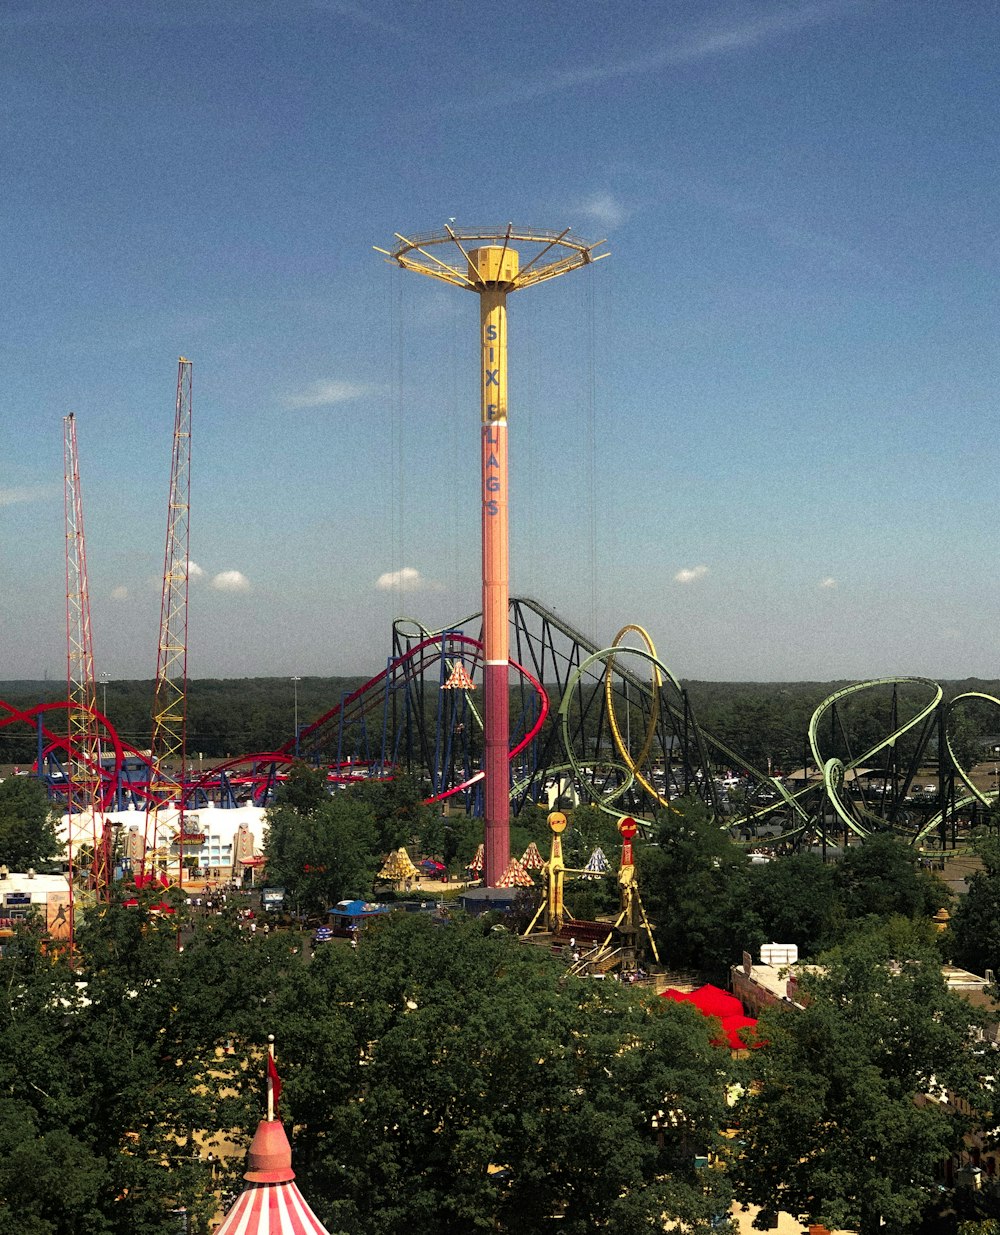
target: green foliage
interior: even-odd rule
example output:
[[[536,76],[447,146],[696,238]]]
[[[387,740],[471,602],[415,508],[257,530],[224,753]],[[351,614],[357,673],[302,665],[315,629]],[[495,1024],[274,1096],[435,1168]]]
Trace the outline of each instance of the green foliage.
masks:
[[[981,720],[966,707],[961,712],[953,714],[949,721],[949,735],[950,745],[956,761],[963,769],[969,770],[983,758],[983,735],[986,730]]]
[[[708,1046],[705,1022],[661,1000],[647,1005],[618,985],[568,981],[546,954],[494,933],[483,936],[476,923],[439,928],[423,918],[399,915],[365,930],[357,951],[329,948],[293,976],[274,1010],[287,1064],[284,1076],[289,1118],[296,1124],[296,1167],[301,1185],[330,1230],[365,1230],[376,1234],[543,1230],[552,1214],[561,1212],[560,1230],[581,1234],[599,1227],[625,1232],[649,1230],[664,1212],[687,1221],[689,1230],[706,1230],[709,1215],[726,1209],[725,1176],[694,1170],[694,1155],[714,1147],[722,1114],[718,1053]],[[652,1134],[651,1117],[667,1103],[680,1117],[665,1125],[662,1147]]]
[[[323,804],[328,798],[326,775],[323,770],[311,768],[303,762],[297,762],[292,765],[285,780],[279,784],[275,797],[275,805],[279,807],[289,807],[301,816],[306,816]]]
[[[919,857],[913,850],[889,834],[871,836],[862,844],[848,848],[837,868],[837,882],[846,919],[856,921],[872,916],[885,918],[894,915],[922,918],[929,918],[951,899],[946,886],[927,871],[918,868]]]
[[[917,1104],[915,1097],[944,1086],[982,1110],[985,1096],[978,1061],[972,1049],[973,1011],[947,989],[940,970],[940,958],[921,925],[898,918],[822,957],[823,969],[801,980],[808,1000],[803,1011],[779,1006],[762,1016],[759,1027],[769,1046],[753,1055],[754,1084],[740,1103],[741,1144],[730,1165],[739,1198],[834,1226],[897,1235],[911,1232],[935,1199],[935,1174],[941,1161],[959,1147],[968,1121],[935,1102]]]
[[[26,776],[7,777],[0,785],[0,863],[6,864],[10,870],[23,872],[31,868],[37,868],[56,856],[61,851],[49,803],[44,790],[36,779]]]
[[[667,965],[695,967],[721,980],[744,948],[755,948],[766,939],[751,905],[749,868],[746,856],[712,820],[702,802],[693,798],[679,802],[658,817],[655,844],[638,847],[639,875],[645,907],[656,928],[658,948]]]
[[[419,846],[429,853],[432,847],[436,852],[441,846],[432,843],[438,838],[439,817],[433,809],[424,805],[424,786],[415,778],[400,774],[387,781],[370,780],[354,789],[349,794],[369,807],[375,824],[374,847],[379,857],[401,846]]]
[[[369,896],[379,863],[377,848],[378,831],[375,814],[370,805],[351,794],[342,793],[333,798],[325,797],[304,815],[291,805],[279,805],[267,811],[268,831],[265,845],[269,881],[286,889],[293,904],[303,913],[323,913],[330,906],[343,899]]]
[[[835,943],[844,930],[844,913],[837,885],[837,867],[823,862],[817,854],[790,854],[777,861],[750,866],[748,890],[752,911],[768,941],[797,944],[800,957],[810,957]]]
[[[241,939],[233,925],[217,918],[199,927],[183,953],[177,950],[177,922],[152,914],[146,904],[127,909],[116,904],[88,914],[77,935],[79,949],[74,966],[42,954],[25,935],[0,960],[0,1218],[14,1213],[18,1222],[4,1226],[40,1235],[166,1235],[177,1228],[169,1209],[186,1206],[195,1233],[206,1232],[215,1208],[210,1167],[201,1159],[195,1134],[202,1129],[215,1139],[253,1120],[240,1079],[251,1041],[261,1041],[260,1011],[288,964],[297,961],[280,941]],[[232,1056],[222,1049],[227,1038],[238,1044]]]
[[[1000,841],[991,836],[983,836],[977,841],[977,851],[983,863],[983,869],[968,876],[968,893],[960,898],[953,914],[947,940],[953,958],[957,964],[978,974],[984,974],[986,970],[1000,971]]]

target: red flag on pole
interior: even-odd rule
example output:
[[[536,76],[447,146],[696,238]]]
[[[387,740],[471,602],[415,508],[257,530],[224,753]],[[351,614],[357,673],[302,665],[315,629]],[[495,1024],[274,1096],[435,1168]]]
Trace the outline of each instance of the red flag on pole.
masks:
[[[273,1103],[274,1113],[274,1118],[280,1119],[279,1102],[282,1087],[282,1083],[275,1064],[273,1056],[269,1053],[267,1059],[267,1072],[269,1095]]]

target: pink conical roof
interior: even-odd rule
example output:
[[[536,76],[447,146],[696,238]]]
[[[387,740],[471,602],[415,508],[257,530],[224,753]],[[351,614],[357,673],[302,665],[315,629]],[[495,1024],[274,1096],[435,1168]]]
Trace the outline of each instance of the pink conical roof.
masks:
[[[242,1193],[214,1235],[330,1235],[313,1212],[293,1182],[281,1184],[263,1184],[251,1185]]]
[[[261,1120],[250,1147],[247,1164],[248,1168],[243,1178],[253,1183],[274,1183],[290,1181],[295,1177],[291,1162],[291,1148],[282,1124],[279,1120]]]
[[[296,1186],[291,1163],[291,1149],[282,1124],[276,1120],[262,1120],[259,1124],[248,1154],[248,1170],[243,1177],[250,1183],[227,1214],[215,1235],[329,1235]]]

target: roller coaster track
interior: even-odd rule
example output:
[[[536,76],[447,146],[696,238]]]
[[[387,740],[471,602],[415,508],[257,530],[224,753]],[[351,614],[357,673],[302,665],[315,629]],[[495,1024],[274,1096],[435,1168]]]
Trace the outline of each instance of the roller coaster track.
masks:
[[[955,841],[957,822],[993,807],[998,793],[981,791],[956,756],[951,723],[956,710],[969,700],[1000,708],[1000,698],[969,691],[944,704],[942,687],[925,677],[887,677],[839,688],[817,705],[804,736],[815,771],[805,767],[798,785],[763,772],[725,742],[697,725],[686,690],[661,659],[642,627],[626,625],[607,648],[600,648],[563,617],[529,597],[510,599],[512,692],[510,762],[512,811],[546,798],[568,779],[584,800],[609,813],[651,817],[690,793],[700,796],[721,826],[751,844],[760,828],[786,843],[811,835],[830,843],[889,829],[920,845],[934,834]],[[185,805],[266,805],[298,756],[325,768],[330,785],[343,786],[410,773],[425,782],[427,802],[454,801],[477,814],[481,790],[482,717],[474,689],[448,689],[451,673],[460,665],[473,683],[482,675],[481,617],[477,612],[444,629],[434,631],[411,618],[393,624],[393,653],[383,671],[350,693],[279,748],[233,759],[183,783]],[[148,803],[155,778],[147,757],[122,742],[106,718],[96,713],[107,752],[101,779],[103,809]],[[64,740],[45,727],[43,716],[68,704],[47,704],[22,710],[0,702],[0,728],[16,722],[36,727],[52,793],[62,795]],[[843,710],[870,691],[891,695],[884,734],[852,753]],[[935,744],[940,765],[937,798],[911,805],[908,790]],[[737,772],[739,799],[727,800],[713,771],[721,765]],[[881,801],[873,803],[867,779],[881,784]],[[914,691],[925,693],[919,705],[911,702]]]

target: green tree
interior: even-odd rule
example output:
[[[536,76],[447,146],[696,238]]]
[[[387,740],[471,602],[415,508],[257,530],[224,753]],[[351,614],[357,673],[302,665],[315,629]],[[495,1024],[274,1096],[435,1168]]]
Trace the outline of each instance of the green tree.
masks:
[[[371,780],[350,789],[351,796],[369,807],[374,824],[373,851],[379,859],[393,849],[414,844],[437,850],[442,846],[435,843],[439,836],[437,812],[424,804],[425,786],[415,778],[401,774],[387,781]],[[431,843],[425,846],[424,837]]]
[[[994,837],[982,837],[977,841],[976,848],[984,867],[968,877],[968,892],[959,899],[951,920],[948,941],[953,959],[960,965],[978,974],[984,974],[986,970],[1000,971],[1000,842]]]
[[[750,903],[749,865],[745,852],[735,846],[698,799],[684,799],[658,816],[654,844],[638,846],[639,880],[646,909],[656,928],[658,949],[667,964],[694,967],[721,979],[744,949],[753,950],[766,939]]]
[[[276,794],[275,805],[281,807],[289,807],[302,816],[308,815],[326,802],[329,798],[325,770],[311,768],[303,762],[296,762],[291,767],[286,779],[279,786]]]
[[[300,963],[280,940],[242,939],[232,924],[216,918],[198,927],[182,953],[177,950],[177,923],[142,904],[132,909],[115,904],[89,914],[77,933],[78,951],[72,963],[41,953],[30,934],[20,935],[0,960],[0,1219],[14,1215],[2,1228],[44,1235],[167,1235],[177,1229],[170,1209],[187,1208],[194,1235],[207,1233],[216,1205],[211,1168],[200,1152],[236,1127],[247,1127],[263,1109],[240,1077],[252,1042],[262,1042],[261,1009],[283,979],[284,966]],[[236,1054],[225,1053],[225,1040],[234,1039]]]
[[[912,849],[889,834],[870,836],[861,844],[849,847],[836,868],[836,880],[847,920],[860,921],[868,917],[888,918],[895,915],[928,919],[951,898],[947,887],[930,873],[919,868],[919,857]]]
[[[543,1230],[558,1213],[560,1229],[575,1235],[601,1228],[627,1233],[663,1228],[662,1214],[686,1223],[685,1230],[706,1231],[711,1217],[729,1208],[725,1175],[695,1170],[695,1156],[715,1147],[722,1116],[720,1055],[708,1045],[706,1024],[687,1009],[642,1000],[622,986],[569,980],[544,952],[460,922],[442,930],[423,917],[396,915],[365,930],[356,952],[330,947],[292,976],[273,1011],[284,1051],[286,1112],[296,1125],[296,1166],[302,1186],[331,1230],[364,1229],[376,1234]],[[663,1111],[660,1145],[652,1123],[657,1111]]]
[[[817,854],[789,854],[777,861],[751,866],[749,873],[749,894],[753,911],[766,937],[771,941],[797,944],[801,957],[812,956],[835,943],[843,931],[843,910],[837,889],[835,868],[823,862]]]
[[[869,1235],[909,1235],[936,1198],[935,1175],[942,1161],[959,1147],[968,1121],[941,1104],[921,1097],[946,1088],[983,1110],[984,1089],[973,1044],[974,1012],[947,989],[929,929],[898,918],[821,957],[821,968],[801,980],[808,999],[803,1009],[779,1006],[763,1015],[758,1028],[769,1044],[752,1055],[753,1084],[739,1105],[741,1144],[730,1165],[739,1199]]]
[[[61,850],[49,802],[41,784],[31,776],[14,776],[0,782],[0,861],[15,871],[25,871],[30,868],[36,868],[55,857]]]
[[[957,762],[965,771],[969,771],[983,758],[983,738],[984,728],[979,718],[968,710],[953,716],[949,728],[949,744]]]
[[[269,881],[284,887],[301,912],[320,913],[342,899],[369,895],[381,858],[375,812],[369,804],[351,794],[342,793],[333,798],[326,796],[314,806],[306,800],[304,813],[291,803],[276,806],[267,812],[268,831],[265,843]]]

